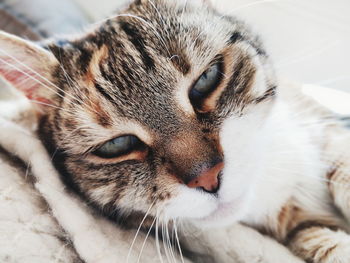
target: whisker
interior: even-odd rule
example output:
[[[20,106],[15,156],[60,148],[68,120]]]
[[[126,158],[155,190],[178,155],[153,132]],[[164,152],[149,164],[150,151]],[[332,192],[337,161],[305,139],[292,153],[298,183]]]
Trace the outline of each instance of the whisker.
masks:
[[[158,8],[157,8],[152,0],[148,0],[148,1],[156,11],[159,17],[163,24],[163,25],[165,29],[166,24],[165,21]]]
[[[156,219],[156,217],[155,217],[147,233],[141,248],[138,258],[137,263],[139,263],[142,255],[142,253],[144,249],[147,239],[148,238],[153,227],[155,223]]]
[[[48,83],[58,90],[64,93],[68,96],[71,96],[62,89],[57,86],[49,80],[41,75],[37,72],[25,64],[20,61],[16,58],[7,52],[0,48],[0,52],[4,54],[15,61],[15,62],[24,67],[36,76],[40,78]],[[42,85],[51,91],[55,93],[63,98],[64,97],[55,90],[48,86],[44,83],[36,78],[32,76],[18,67],[1,58],[0,57],[0,61],[9,66],[12,67],[28,77],[29,78],[33,80]]]
[[[156,200],[154,200],[151,204],[142,220],[141,223],[140,223],[133,240],[128,252],[127,258],[126,262],[129,262],[130,257],[132,249],[134,245],[138,235],[140,231],[143,224],[152,208]]]
[[[178,233],[176,221],[176,220],[175,218],[174,225],[175,234],[176,242],[177,246],[180,254],[181,262],[184,263],[184,260],[182,250],[180,244]]]
[[[164,232],[164,223],[162,219],[161,224],[161,229],[162,239],[162,243],[164,250],[167,261],[169,262],[169,257],[166,245]]]
[[[271,2],[287,2],[291,0],[258,0],[250,3],[244,4],[243,4],[230,10],[226,12],[225,13],[225,14],[221,16],[221,18],[232,13],[237,11],[243,9],[254,6],[262,4],[265,4]]]
[[[181,24],[182,25],[183,20],[183,16],[187,7],[188,1],[189,0],[186,0],[183,8],[182,11],[180,18]]]
[[[27,99],[30,101],[36,104],[42,105],[54,108],[59,109],[66,112],[70,113],[74,113],[68,110],[54,105],[47,103],[46,103],[32,99]]]
[[[161,263],[163,263],[163,258],[161,252],[159,241],[159,212],[157,209],[156,218],[156,226],[155,230],[156,242],[156,246],[158,254],[159,260],[160,258]]]
[[[42,85],[49,90],[53,92],[59,96],[63,98],[63,96],[53,89],[49,87],[45,84],[39,80],[32,76],[26,72],[22,70],[18,67],[12,64],[1,58],[0,57],[0,61],[5,64],[15,69],[20,72],[27,77],[32,80],[33,80],[38,83]],[[0,51],[1,53],[1,49]]]
[[[30,168],[31,166],[31,162],[29,161],[26,166],[26,170],[24,178],[27,180],[29,173]]]
[[[341,43],[341,41],[339,40],[335,40],[322,47],[316,48],[311,52],[308,53],[308,54],[295,59],[284,63],[275,63],[275,69],[279,69],[299,62],[304,61],[310,58],[312,58],[318,55],[323,53],[328,50],[333,48]]]
[[[79,91],[74,84],[74,82],[61,63],[59,63],[59,66],[63,73],[68,85],[71,89],[73,91],[75,91],[79,93],[79,96],[77,94],[76,96],[70,95],[71,98],[75,99],[84,105],[89,109],[96,113],[97,115],[101,116],[101,114],[95,110],[92,106],[83,101],[83,97],[79,97],[82,96],[88,101],[89,101],[89,99],[87,95],[83,92],[79,92]],[[59,53],[60,59],[62,59],[60,50]],[[49,46],[48,45],[48,49],[53,53]],[[66,94],[68,94],[67,92]]]
[[[0,61],[5,64],[15,69],[20,72],[25,76],[28,78],[27,80],[24,79],[23,81],[27,81],[28,79],[30,79],[38,83],[44,87],[45,88],[49,90],[63,99],[65,97],[52,88],[48,86],[44,83],[18,67],[1,58],[0,57]],[[73,114],[74,112],[69,111],[65,109],[58,107],[54,105],[34,100],[28,99],[31,101],[35,103],[60,109]],[[15,58],[11,56],[12,59],[17,60],[19,64],[23,64],[21,65],[24,66],[34,74],[40,77],[46,81],[51,84],[52,82],[43,77],[38,73],[33,70],[22,63],[20,62]],[[56,88],[61,91],[65,94],[73,99],[77,99],[74,97],[70,94],[64,91],[60,88],[53,84],[55,88]],[[81,102],[87,106],[89,106],[88,105],[81,101]],[[95,111],[98,115],[99,113]]]
[[[292,60],[294,60],[304,56],[307,56],[310,52],[314,52],[315,50],[315,46],[313,45],[309,45],[304,48],[299,50],[296,52],[290,51],[285,53],[292,55],[286,56],[285,56],[281,59],[274,62],[274,66],[275,65],[285,64]],[[316,47],[317,48],[324,45],[328,45],[332,43],[334,43],[328,39],[326,39],[321,42],[322,41],[319,41]]]
[[[225,18],[226,16],[230,15],[235,12],[239,10],[254,6],[271,2],[280,2],[284,1],[284,2],[289,1],[291,0],[259,0],[246,4],[244,4],[237,6],[236,7],[225,12],[219,17],[219,20],[221,20]],[[198,35],[194,42],[200,37],[204,34],[204,33],[203,29]],[[210,25],[214,25],[215,22],[209,22]]]
[[[176,263],[176,260],[171,240],[169,233],[169,220],[166,220],[165,223],[165,231],[167,243],[167,246],[169,250],[170,259],[171,259]]]
[[[308,6],[307,1],[301,1],[293,1],[293,5],[288,6],[288,10],[296,13],[300,16],[304,15],[303,16],[316,23],[323,26],[328,26],[332,28],[337,28],[338,31],[344,31],[344,35],[345,34],[349,32],[348,28],[344,22],[340,22],[341,20],[339,16],[342,14],[337,14],[337,16],[323,13],[325,12],[324,8],[322,6],[318,11],[317,8],[318,6],[313,4],[310,6]]]
[[[300,176],[306,176],[313,179],[318,180],[318,181],[327,183],[332,184],[337,186],[346,187],[350,187],[350,182],[349,184],[345,184],[334,182],[334,180],[330,180],[326,178],[322,178],[317,176],[313,176],[309,174],[305,173],[302,174],[298,172],[293,171],[294,174]],[[292,171],[284,169],[280,167],[277,167],[271,166],[272,169],[279,170],[284,172],[288,172],[290,173]]]
[[[67,83],[71,89],[79,93],[79,97],[77,96],[78,101],[79,101],[99,115],[101,114],[95,110],[89,105],[82,100],[84,99],[80,97],[81,95],[88,101],[89,101],[89,97],[84,93],[83,92],[79,92],[79,89],[74,85],[75,83],[73,79],[67,72],[64,67],[60,62],[59,65],[67,81]],[[59,55],[62,61],[62,56],[60,50],[59,51]]]
[[[166,231],[167,222],[165,216],[163,216],[162,221],[162,233],[163,245],[168,262],[171,262],[172,256],[171,258],[171,253],[169,251],[170,249],[168,241],[169,241],[168,238]]]
[[[63,137],[61,141],[65,141],[66,139],[67,138],[71,136],[74,132],[80,129],[80,127],[77,128],[68,133],[67,135]],[[57,146],[55,149],[55,150],[51,156],[51,161],[52,161],[57,153],[59,147]]]
[[[175,239],[175,235],[174,220],[172,220],[171,223],[172,223],[171,226],[171,239],[170,239],[171,241],[172,249],[174,256],[175,263],[176,263],[176,259],[175,256],[176,252]]]
[[[25,76],[30,79],[40,84],[45,88],[57,95],[63,99],[64,97],[63,95],[58,92],[59,91],[60,91],[71,99],[80,101],[80,102],[99,115],[101,114],[97,112],[97,111],[93,109],[88,105],[80,99],[77,99],[79,98],[73,96],[69,93],[60,88],[49,80],[41,75],[37,72],[25,64],[20,61],[16,58],[7,52],[1,49],[0,48],[0,52],[4,54],[12,59],[17,63],[22,66],[33,74],[38,77],[52,86],[53,87],[50,87],[46,84],[40,80],[26,72],[17,66],[1,58],[0,57],[0,61],[10,67],[11,67],[20,72]],[[60,63],[60,67],[63,68],[61,64]],[[48,106],[50,105],[45,105]]]

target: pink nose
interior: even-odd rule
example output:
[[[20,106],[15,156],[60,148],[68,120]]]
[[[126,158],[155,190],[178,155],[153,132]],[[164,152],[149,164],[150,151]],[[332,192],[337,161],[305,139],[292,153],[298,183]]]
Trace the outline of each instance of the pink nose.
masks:
[[[224,166],[224,162],[220,162],[211,168],[205,170],[198,176],[193,179],[189,182],[187,184],[188,187],[193,188],[198,188],[198,187],[202,188],[206,191],[212,193],[214,193],[218,191],[219,185],[219,175]]]

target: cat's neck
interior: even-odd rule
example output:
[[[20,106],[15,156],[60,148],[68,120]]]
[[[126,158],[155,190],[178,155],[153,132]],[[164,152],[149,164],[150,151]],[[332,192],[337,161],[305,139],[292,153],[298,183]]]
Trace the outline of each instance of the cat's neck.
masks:
[[[281,95],[273,109],[267,122],[265,127],[266,131],[270,136],[266,137],[265,144],[266,151],[263,155],[263,160],[257,176],[257,180],[253,191],[250,205],[248,211],[241,221],[254,225],[271,225],[276,223],[274,221],[285,204],[292,200],[297,203],[310,207],[310,209],[318,209],[327,197],[324,196],[322,189],[326,187],[322,177],[328,169],[322,161],[320,144],[317,143],[321,140],[321,133],[315,134],[315,129],[308,117],[311,109],[297,108],[295,98]]]

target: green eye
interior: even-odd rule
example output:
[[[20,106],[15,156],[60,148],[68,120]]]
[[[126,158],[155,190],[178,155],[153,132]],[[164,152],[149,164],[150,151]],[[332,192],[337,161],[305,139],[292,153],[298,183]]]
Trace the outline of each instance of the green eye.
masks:
[[[137,137],[130,135],[125,135],[127,136],[122,136],[111,140],[107,142],[101,146],[95,151],[93,153],[98,156],[102,158],[113,158],[128,154],[133,151],[140,149],[142,143]]]
[[[196,82],[192,88],[189,95],[191,100],[195,102],[204,98],[210,94],[216,88],[220,81],[222,77],[221,68],[221,63],[217,63],[213,65],[202,74]]]

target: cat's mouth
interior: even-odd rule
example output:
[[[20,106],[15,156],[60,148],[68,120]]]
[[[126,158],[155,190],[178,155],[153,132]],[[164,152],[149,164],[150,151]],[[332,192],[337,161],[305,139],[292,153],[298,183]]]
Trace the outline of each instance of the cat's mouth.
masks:
[[[218,202],[217,208],[208,215],[198,219],[199,223],[200,223],[207,226],[212,226],[219,225],[221,226],[227,224],[231,224],[238,220],[242,210],[244,196],[242,193],[242,195],[228,202]]]

